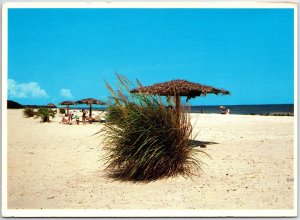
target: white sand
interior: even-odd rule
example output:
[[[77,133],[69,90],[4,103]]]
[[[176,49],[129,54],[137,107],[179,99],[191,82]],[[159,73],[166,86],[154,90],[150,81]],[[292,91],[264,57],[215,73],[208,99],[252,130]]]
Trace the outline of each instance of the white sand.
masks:
[[[208,114],[192,115],[193,123],[198,119],[194,128],[195,133],[200,131],[196,140],[208,142],[214,142],[218,144],[210,144],[204,149],[213,159],[205,158],[201,153],[197,156],[208,164],[203,167],[203,173],[190,179],[186,179],[180,176],[147,183],[136,183],[115,181],[107,177],[104,171],[103,154],[101,143],[102,137],[93,134],[100,130],[102,124],[72,125],[59,124],[60,116],[50,123],[40,123],[39,119],[27,118],[22,117],[22,110],[8,110],[8,209],[66,209],[70,208],[99,209],[241,209],[293,209],[294,182],[293,169],[293,144],[294,140],[293,129],[293,117],[225,115]]]

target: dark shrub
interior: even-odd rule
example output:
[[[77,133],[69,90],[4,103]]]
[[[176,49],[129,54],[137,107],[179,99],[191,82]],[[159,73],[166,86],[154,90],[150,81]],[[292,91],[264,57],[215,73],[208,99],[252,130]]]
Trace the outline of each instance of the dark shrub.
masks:
[[[152,180],[164,177],[174,176],[178,174],[186,175],[190,175],[192,168],[200,168],[200,162],[194,158],[195,148],[191,147],[189,139],[192,132],[192,128],[189,115],[182,107],[179,118],[180,124],[178,123],[178,119],[173,109],[166,108],[158,98],[149,95],[135,94],[129,94],[128,84],[127,80],[119,77],[121,87],[123,85],[123,92],[120,96],[120,91],[116,94],[108,83],[107,86],[113,97],[112,101],[108,106],[105,126],[100,132],[104,134],[107,154],[106,160],[107,164],[106,168],[111,176],[122,179],[129,180]]]
[[[28,108],[28,107],[24,109],[23,112],[24,116],[28,117],[32,117],[37,113],[35,112],[34,111],[32,108]]]
[[[59,113],[61,114],[65,114],[65,109],[63,108],[59,108]]]

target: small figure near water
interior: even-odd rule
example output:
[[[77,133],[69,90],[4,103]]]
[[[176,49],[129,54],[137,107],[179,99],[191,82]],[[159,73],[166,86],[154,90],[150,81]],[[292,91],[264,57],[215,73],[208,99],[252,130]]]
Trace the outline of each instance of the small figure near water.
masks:
[[[224,114],[229,115],[230,113],[230,109],[222,109],[221,114]]]
[[[223,106],[219,106],[219,109],[222,109],[221,114],[225,114],[226,112],[226,108]]]

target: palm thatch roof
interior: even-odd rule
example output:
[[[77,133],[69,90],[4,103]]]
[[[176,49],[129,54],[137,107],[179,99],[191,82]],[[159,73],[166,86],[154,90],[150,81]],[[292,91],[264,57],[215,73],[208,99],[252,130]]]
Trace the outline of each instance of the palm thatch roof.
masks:
[[[75,105],[76,103],[72,101],[66,100],[68,101],[64,101],[58,104],[62,105]]]
[[[56,108],[56,105],[52,103],[50,103],[45,106],[52,108]]]
[[[216,94],[230,94],[230,92],[226,90],[200,84],[187,81],[188,80],[174,80],[162,83],[158,83],[151,86],[141,86],[138,88],[134,89],[129,92],[134,93],[146,93],[163,96],[172,96],[177,95],[182,96],[186,96],[189,98],[187,99],[193,98],[197,96],[204,95],[211,93]]]
[[[92,98],[85,98],[87,99],[83,99],[75,102],[78,104],[90,104],[88,105],[94,104],[101,105],[105,105],[105,103],[99,100]]]
[[[64,101],[58,104],[62,105],[66,105],[67,107],[66,106],[67,111],[67,115],[69,115],[69,105],[76,105],[76,103],[72,101],[66,100],[68,101]]]
[[[78,104],[85,104],[89,105],[89,115],[91,118],[92,114],[92,104],[103,105],[107,104],[99,100],[92,98],[85,98],[87,99],[83,99],[75,102]]]

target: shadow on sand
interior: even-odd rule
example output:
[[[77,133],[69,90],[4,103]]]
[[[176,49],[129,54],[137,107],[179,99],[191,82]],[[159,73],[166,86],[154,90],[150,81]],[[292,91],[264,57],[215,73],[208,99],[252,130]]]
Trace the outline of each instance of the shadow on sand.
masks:
[[[220,143],[214,142],[202,141],[194,140],[190,140],[190,145],[192,145],[194,147],[206,148],[207,145],[218,144]]]

